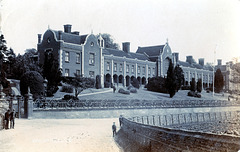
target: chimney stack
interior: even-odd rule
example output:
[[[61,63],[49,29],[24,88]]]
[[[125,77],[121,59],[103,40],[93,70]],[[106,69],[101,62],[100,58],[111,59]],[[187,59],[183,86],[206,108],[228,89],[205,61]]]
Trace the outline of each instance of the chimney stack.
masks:
[[[127,53],[131,52],[130,51],[130,42],[123,42],[122,45],[122,50]]]
[[[58,31],[59,35],[59,40],[62,40],[62,31]]]
[[[39,34],[38,35],[38,44],[41,43],[41,36],[43,35]]]
[[[222,59],[218,59],[217,62],[218,62],[218,66],[222,65]]]
[[[193,57],[191,56],[186,56],[186,62],[189,62],[187,63],[192,64],[193,62]]]
[[[199,58],[199,64],[202,66],[204,66],[204,58]]]
[[[71,26],[73,25],[67,24],[65,25],[64,26],[64,32],[67,33],[71,33]]]

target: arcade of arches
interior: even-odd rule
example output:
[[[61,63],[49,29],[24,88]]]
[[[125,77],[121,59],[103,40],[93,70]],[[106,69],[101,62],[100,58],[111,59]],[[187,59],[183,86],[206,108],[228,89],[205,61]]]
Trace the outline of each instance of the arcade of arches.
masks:
[[[113,77],[108,73],[109,74],[104,75],[104,82],[110,83],[111,85],[111,83],[116,85],[118,86],[122,85],[123,86],[129,86],[135,77],[133,76],[130,77],[128,74],[125,78],[123,77],[125,76],[121,75],[114,74]],[[137,79],[140,85],[146,85],[147,83],[146,77],[141,77],[139,76],[135,79]]]

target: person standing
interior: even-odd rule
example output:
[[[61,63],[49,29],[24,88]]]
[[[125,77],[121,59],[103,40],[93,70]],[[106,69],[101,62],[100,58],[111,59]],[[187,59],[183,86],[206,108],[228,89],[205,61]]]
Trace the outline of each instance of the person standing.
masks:
[[[116,126],[114,121],[112,126],[113,138],[116,134]]]
[[[13,128],[14,130],[15,120],[16,113],[14,108],[13,110],[10,114],[10,128]]]
[[[122,122],[123,118],[122,115],[120,115],[119,120],[120,128],[122,126]]]
[[[10,110],[6,110],[8,111],[5,113],[5,129],[9,129],[9,125],[10,115]]]
[[[115,93],[116,89],[115,84],[113,87],[113,93]]]

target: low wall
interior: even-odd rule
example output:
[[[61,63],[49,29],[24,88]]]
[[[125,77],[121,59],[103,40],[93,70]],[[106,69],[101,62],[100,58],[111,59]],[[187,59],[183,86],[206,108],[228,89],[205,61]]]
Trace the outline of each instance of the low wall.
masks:
[[[133,152],[149,151],[154,152],[166,152],[191,151],[195,152],[202,151],[206,152],[215,151],[220,151],[237,152],[240,148],[240,137],[227,135],[220,135],[190,131],[178,130],[161,127],[145,125],[130,121],[130,120],[123,118],[122,125],[121,129],[119,130],[115,139],[120,146],[126,151]]]
[[[4,119],[5,113],[7,110],[8,108],[9,110],[9,104],[4,100],[0,100],[0,130],[2,130],[4,125]]]
[[[41,110],[43,109],[35,110],[33,112],[33,118],[48,119],[63,119],[68,118],[66,119],[83,118],[117,118],[121,115],[127,116],[129,117],[136,116],[163,115],[169,114],[190,113],[202,113],[213,112],[236,111],[240,109],[240,107],[238,106],[232,106],[230,107],[212,107],[192,108],[166,108],[146,109],[108,109],[110,110],[104,109],[85,109],[85,110],[66,108],[68,109],[49,109]]]

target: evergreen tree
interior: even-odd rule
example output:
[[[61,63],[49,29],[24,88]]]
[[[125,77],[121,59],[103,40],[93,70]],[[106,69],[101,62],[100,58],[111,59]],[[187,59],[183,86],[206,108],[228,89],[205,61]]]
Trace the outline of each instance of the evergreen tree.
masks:
[[[8,76],[6,75],[9,71],[10,73],[9,65],[11,64],[12,60],[15,56],[15,55],[12,49],[10,47],[9,51],[6,45],[6,40],[4,39],[4,35],[1,34],[0,37],[0,82],[5,90],[9,90],[8,91],[4,93],[9,94],[11,94],[11,89],[10,84],[7,80],[6,77]]]
[[[55,59],[51,51],[46,51],[45,54],[45,56],[43,68],[43,77],[47,79],[48,80],[47,87],[47,96],[53,96],[53,95],[58,89],[58,84],[60,83],[61,79],[61,74],[62,76],[61,70],[60,70],[58,61]]]
[[[184,74],[182,68],[178,65],[174,68],[174,72],[176,79],[176,90],[178,91],[180,89],[184,82]]]
[[[100,89],[101,87],[101,77],[102,76],[98,75],[96,77],[96,89]]]
[[[191,87],[190,85],[190,90],[194,92],[196,91],[196,83],[195,78],[192,78],[192,81],[190,83]]]
[[[95,83],[95,80],[92,78],[83,77],[80,75],[76,75],[78,74],[74,73],[75,77],[73,78],[66,78],[66,83],[67,83],[72,86],[75,90],[75,97],[77,98],[80,93],[85,89],[89,88],[93,88]]]
[[[105,46],[106,48],[119,49],[120,48],[118,44],[114,42],[114,39],[112,35],[111,37],[111,35],[107,33],[103,33],[103,35],[102,33],[101,36],[104,40]],[[98,35],[96,36],[100,36],[99,35],[101,34]]]
[[[20,85],[20,90],[22,95],[24,95],[28,93],[28,87],[30,87],[30,91],[32,95],[33,94],[34,99],[38,98],[44,95],[44,87],[43,82],[44,80],[40,73],[39,73],[36,71],[29,71],[25,73],[24,73],[22,77],[21,76]]]
[[[216,74],[215,72],[214,82],[215,92],[220,93],[218,92],[222,91],[224,84],[223,76],[220,69],[217,69]]]
[[[20,80],[23,74],[29,71],[35,71],[41,74],[42,74],[42,68],[40,68],[38,64],[34,59],[34,58],[36,54],[36,50],[34,49],[27,49],[24,55],[19,55],[13,59],[13,63],[11,65],[11,76],[12,78]]]
[[[202,90],[202,79],[198,79],[197,86],[197,92],[201,92]]]
[[[174,71],[173,65],[171,59],[169,61],[169,67],[167,72],[166,85],[166,90],[167,88],[169,95],[170,93],[170,98],[171,98],[175,95],[176,91],[176,81]]]

